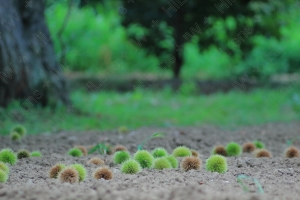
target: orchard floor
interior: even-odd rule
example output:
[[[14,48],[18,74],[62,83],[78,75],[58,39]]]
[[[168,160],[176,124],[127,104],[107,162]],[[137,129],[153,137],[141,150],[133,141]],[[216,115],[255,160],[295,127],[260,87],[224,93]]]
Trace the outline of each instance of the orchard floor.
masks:
[[[43,158],[31,158],[19,160],[16,165],[12,166],[8,182],[0,185],[0,200],[10,199],[31,200],[37,199],[50,200],[72,199],[85,200],[98,200],[126,199],[130,200],[145,199],[160,199],[164,200],[179,199],[257,199],[299,199],[300,193],[300,158],[287,159],[282,155],[286,147],[286,140],[300,136],[300,122],[294,122],[285,124],[267,124],[258,126],[238,128],[234,130],[225,130],[210,126],[199,127],[162,129],[152,128],[142,128],[126,134],[119,134],[115,131],[78,133],[72,132],[62,132],[54,134],[29,135],[20,143],[14,143],[6,136],[0,136],[0,149],[8,147],[16,151],[20,149],[39,150],[43,153]],[[164,170],[145,170],[135,175],[125,175],[120,172],[120,166],[116,166],[111,163],[111,156],[93,155],[77,158],[66,155],[68,150],[76,145],[84,145],[88,146],[105,141],[113,145],[121,144],[127,147],[132,154],[136,151],[138,144],[145,138],[159,130],[167,133],[166,138],[157,138],[150,141],[143,148],[150,150],[156,147],[164,147],[170,152],[179,145],[185,145],[198,151],[202,160],[202,168],[196,171],[183,172],[178,169]],[[272,152],[273,158],[254,158],[252,154],[245,153],[241,156],[227,158],[228,170],[225,174],[207,172],[204,167],[205,161],[209,156],[214,145],[235,141],[241,144],[247,141],[252,141],[258,139],[264,141],[268,150]],[[60,183],[57,179],[49,179],[48,174],[50,167],[58,162],[67,164],[80,163],[86,166],[88,173],[87,179],[79,184]],[[104,180],[96,180],[92,177],[92,173],[97,167],[86,164],[88,159],[95,156],[101,156],[114,173],[114,178],[108,181]],[[239,174],[255,177],[261,184],[265,193],[261,194],[256,193],[255,185],[251,182],[245,181],[250,190],[247,194],[237,182],[237,178]],[[300,148],[300,141],[294,145]]]

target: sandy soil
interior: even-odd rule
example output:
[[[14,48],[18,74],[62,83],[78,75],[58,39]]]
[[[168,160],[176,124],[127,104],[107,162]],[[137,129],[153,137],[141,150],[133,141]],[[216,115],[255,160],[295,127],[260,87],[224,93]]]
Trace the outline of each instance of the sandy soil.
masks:
[[[300,132],[300,122],[285,124],[268,124],[260,126],[239,128],[235,130],[222,130],[215,127],[172,128],[168,129],[146,128],[135,130],[127,134],[119,134],[115,131],[103,132],[87,132],[83,133],[67,132],[61,132],[53,135],[47,134],[36,136],[29,135],[20,143],[11,142],[8,137],[0,136],[0,149],[9,147],[16,151],[20,149],[38,150],[45,155],[41,158],[31,158],[19,160],[17,164],[11,167],[11,172],[8,182],[0,185],[0,200],[13,199],[43,199],[48,200],[73,199],[88,200],[128,199],[132,200],[139,199],[235,199],[300,199],[300,158],[288,159],[284,158],[283,153],[286,147],[286,140],[299,136]],[[203,164],[200,170],[195,171],[183,172],[178,169],[164,170],[145,170],[135,175],[125,175],[120,172],[120,166],[116,166],[111,163],[111,156],[99,156],[104,159],[114,172],[114,179],[108,181],[104,180],[95,180],[92,176],[92,172],[97,168],[86,164],[87,160],[96,155],[89,155],[84,157],[76,158],[66,155],[67,151],[75,145],[84,145],[89,146],[98,142],[106,141],[113,145],[120,144],[125,145],[133,154],[136,150],[138,145],[143,139],[158,131],[168,132],[166,138],[156,138],[146,144],[145,149],[151,150],[156,147],[164,147],[170,152],[179,145],[185,145],[198,151]],[[255,158],[250,154],[245,153],[239,157],[232,157],[227,159],[229,170],[224,174],[207,172],[204,167],[205,161],[209,156],[210,152],[214,145],[235,141],[241,143],[258,139],[265,142],[267,148],[272,152],[273,158]],[[49,167],[57,163],[63,163],[67,164],[80,163],[85,165],[88,171],[88,179],[78,184],[61,183],[57,180],[48,178]],[[238,174],[243,174],[257,178],[263,187],[265,194],[257,194],[254,184],[250,182],[244,182],[249,186],[250,192],[246,193],[236,181]],[[300,141],[295,145],[300,148]]]

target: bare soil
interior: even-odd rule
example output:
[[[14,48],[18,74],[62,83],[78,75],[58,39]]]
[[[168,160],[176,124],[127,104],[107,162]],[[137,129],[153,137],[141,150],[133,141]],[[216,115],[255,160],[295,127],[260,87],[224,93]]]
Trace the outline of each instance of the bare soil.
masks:
[[[30,151],[39,150],[43,153],[43,158],[30,158],[19,160],[16,165],[12,166],[8,182],[0,185],[0,200],[12,199],[31,200],[35,199],[56,200],[66,199],[95,200],[126,199],[130,200],[141,199],[233,199],[247,199],[251,200],[266,199],[299,199],[300,193],[300,158],[286,159],[283,153],[287,146],[286,141],[300,135],[300,122],[282,124],[267,124],[258,126],[238,128],[234,130],[227,130],[209,126],[200,127],[159,129],[155,128],[142,128],[126,134],[120,134],[115,131],[98,132],[94,131],[80,133],[76,132],[61,132],[54,134],[29,135],[20,143],[13,142],[6,136],[0,136],[0,148],[10,148],[16,151],[20,149],[26,149]],[[202,160],[202,169],[184,172],[179,169],[161,170],[146,170],[134,175],[125,175],[120,172],[120,166],[112,164],[110,155],[104,156],[95,154],[77,158],[66,155],[67,151],[75,145],[81,145],[90,146],[99,142],[106,142],[112,145],[121,144],[127,147],[133,155],[142,140],[158,131],[163,131],[167,133],[166,138],[157,138],[150,141],[145,145],[145,149],[151,150],[156,147],[164,147],[171,153],[174,148],[180,145],[187,146],[198,151]],[[252,154],[245,153],[241,156],[227,158],[228,170],[225,174],[212,173],[205,170],[205,161],[209,156],[213,147],[218,144],[224,144],[233,141],[241,143],[259,139],[266,143],[266,148],[272,152],[273,158],[254,158]],[[48,174],[50,167],[57,163],[69,164],[80,163],[86,166],[88,173],[87,180],[76,184],[60,183],[57,179],[50,179]],[[95,156],[103,158],[114,173],[114,178],[110,180],[97,180],[92,177],[92,173],[98,167],[89,165],[86,161]],[[244,181],[250,191],[246,193],[236,180],[239,174],[255,177],[263,185],[264,194],[258,194],[252,181]],[[300,147],[300,142],[295,142],[295,146]]]
[[[110,91],[126,92],[135,90],[137,87],[157,90],[161,90],[162,88],[169,87],[176,91],[185,83],[183,80],[164,77],[161,77],[156,74],[140,74],[142,73],[133,74],[111,76],[107,79],[107,75],[87,75],[80,73],[67,73],[66,77],[69,83],[71,89],[85,88],[86,90],[91,92],[103,90]],[[269,80],[261,80],[245,76],[237,77],[232,79],[212,80],[192,79],[187,82],[193,84],[193,93],[198,94],[212,94],[218,92],[228,92],[233,90],[237,90],[247,92],[257,88],[277,88],[300,84],[300,77],[296,74],[291,74],[289,75],[279,75],[271,77]]]

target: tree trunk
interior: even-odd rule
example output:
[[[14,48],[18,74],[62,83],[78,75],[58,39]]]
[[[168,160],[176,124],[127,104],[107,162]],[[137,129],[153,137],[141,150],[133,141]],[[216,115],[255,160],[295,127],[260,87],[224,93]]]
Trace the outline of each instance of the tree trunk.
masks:
[[[55,55],[52,42],[50,36],[45,20],[44,12],[45,8],[45,1],[41,0],[0,0],[0,88],[0,106],[6,106],[14,99],[26,100],[29,105],[40,104],[44,106],[51,101],[60,101],[65,104],[69,103],[68,93],[66,87],[66,83],[62,74],[62,67],[56,61]]]
[[[176,60],[173,67],[173,73],[174,79],[180,79],[180,74],[183,63],[183,60],[182,55],[179,51],[178,49],[174,54],[175,54],[175,58]]]
[[[184,8],[181,8],[175,13],[173,22],[174,32],[175,47],[174,50],[174,56],[176,60],[173,66],[173,73],[174,79],[180,79],[180,75],[183,63],[183,47],[184,43],[183,38],[183,29],[182,25],[184,24],[184,21],[182,17],[184,13]]]

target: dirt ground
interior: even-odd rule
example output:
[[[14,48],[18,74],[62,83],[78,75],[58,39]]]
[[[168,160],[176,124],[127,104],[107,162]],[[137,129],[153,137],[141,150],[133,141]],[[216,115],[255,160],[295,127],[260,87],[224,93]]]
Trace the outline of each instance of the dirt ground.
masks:
[[[286,140],[294,138],[300,135],[300,122],[294,122],[285,124],[267,124],[258,126],[238,128],[234,130],[225,130],[210,126],[160,129],[156,128],[143,128],[134,130],[127,134],[119,134],[115,131],[99,132],[94,131],[81,133],[75,132],[60,132],[55,134],[29,135],[20,143],[13,142],[6,136],[0,136],[0,149],[8,147],[16,151],[20,149],[26,149],[30,151],[39,150],[43,153],[43,158],[31,158],[19,160],[16,165],[11,167],[11,172],[8,182],[0,185],[0,200],[13,199],[28,200],[41,199],[48,200],[77,199],[84,200],[139,199],[160,199],[164,200],[175,199],[247,199],[251,200],[266,199],[300,199],[300,158],[286,159],[283,155],[286,145]],[[161,170],[145,170],[135,175],[125,175],[120,172],[120,166],[111,164],[111,156],[98,155],[104,159],[114,173],[114,178],[110,180],[97,180],[92,177],[92,172],[98,167],[87,165],[87,160],[97,154],[76,158],[67,155],[67,151],[75,145],[84,145],[88,146],[105,141],[113,145],[121,144],[127,147],[133,155],[138,145],[144,139],[159,130],[167,133],[166,138],[157,138],[150,141],[143,148],[150,150],[156,147],[164,147],[171,153],[174,148],[180,145],[184,145],[196,150],[200,153],[202,163],[201,170],[184,172],[179,169]],[[212,149],[215,145],[235,141],[241,144],[251,140],[261,139],[266,145],[267,149],[272,152],[273,158],[254,158],[252,154],[245,153],[241,156],[227,158],[228,170],[225,174],[207,172],[204,167],[205,161],[209,156]],[[48,175],[50,167],[58,162],[68,164],[80,163],[86,166],[88,173],[87,179],[81,183],[75,184],[60,183],[57,179],[50,179]],[[236,182],[239,174],[255,177],[262,184],[265,194],[257,194],[255,186],[252,182],[244,182],[249,186],[250,192],[244,192],[242,187]],[[296,142],[295,146],[300,147],[300,142]]]

